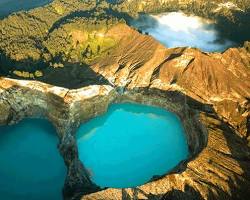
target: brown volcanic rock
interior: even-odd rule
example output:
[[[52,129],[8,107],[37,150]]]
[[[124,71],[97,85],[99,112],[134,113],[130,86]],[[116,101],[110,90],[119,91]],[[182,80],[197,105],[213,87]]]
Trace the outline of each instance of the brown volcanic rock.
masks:
[[[244,137],[247,137],[246,129],[241,131],[241,125],[246,125],[246,118],[249,114],[249,101],[248,97],[250,97],[250,72],[248,63],[243,61],[250,58],[248,53],[244,50],[234,49],[230,49],[222,54],[205,54],[197,50],[190,49],[186,49],[180,56],[163,64],[159,72],[158,77],[153,82],[152,86],[160,89],[164,89],[169,86],[173,89],[180,87],[184,90],[187,95],[197,99],[201,99],[202,102],[213,105],[214,108],[220,116],[224,118],[232,125],[236,128],[238,126],[239,130]],[[163,82],[163,88],[161,85]],[[240,122],[241,120],[245,122]]]

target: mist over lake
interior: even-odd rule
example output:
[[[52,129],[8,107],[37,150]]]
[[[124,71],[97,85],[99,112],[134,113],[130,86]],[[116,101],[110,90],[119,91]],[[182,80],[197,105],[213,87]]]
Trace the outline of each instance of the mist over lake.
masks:
[[[171,12],[157,15],[142,15],[137,19],[132,22],[132,25],[145,33],[146,32],[152,36],[163,44],[168,47],[181,47],[186,46],[199,48],[204,51],[211,52],[220,52],[234,45],[234,43],[230,41],[225,39],[219,38],[214,22],[195,16],[188,16],[181,12]]]

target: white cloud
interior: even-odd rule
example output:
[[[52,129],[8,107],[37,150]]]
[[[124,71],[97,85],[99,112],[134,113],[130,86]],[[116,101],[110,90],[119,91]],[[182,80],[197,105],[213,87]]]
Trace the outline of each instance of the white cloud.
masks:
[[[147,32],[163,44],[168,47],[174,47],[187,46],[200,48],[204,51],[212,52],[217,51],[223,51],[229,47],[233,45],[233,42],[226,40],[222,43],[217,42],[218,34],[212,21],[207,20],[200,17],[194,16],[188,16],[180,12],[172,12],[158,15],[151,15],[137,20],[133,22],[136,27],[146,32]]]

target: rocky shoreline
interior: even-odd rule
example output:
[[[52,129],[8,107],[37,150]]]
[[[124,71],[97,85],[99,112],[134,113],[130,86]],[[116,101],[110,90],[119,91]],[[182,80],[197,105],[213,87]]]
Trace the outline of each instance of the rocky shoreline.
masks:
[[[149,92],[143,91],[139,92],[135,91],[118,92],[116,88],[106,85],[97,86],[97,85],[87,87],[74,90],[70,90],[33,81],[26,81],[3,78],[0,80],[1,90],[0,92],[1,96],[0,104],[1,116],[1,124],[4,125],[17,123],[25,117],[41,117],[46,118],[54,124],[57,130],[60,141],[59,148],[62,155],[69,170],[64,189],[66,197],[69,195],[70,200],[76,193],[85,194],[100,190],[101,189],[92,184],[86,171],[78,158],[78,152],[75,137],[75,133],[80,124],[105,112],[110,104],[124,102],[131,102],[161,107],[171,111],[177,114],[183,123],[184,128],[186,132],[190,155],[188,160],[192,159],[205,147],[207,140],[207,131],[199,121],[198,113],[190,109],[188,105],[183,103],[185,100],[183,95],[177,94],[162,94],[163,96]],[[185,170],[187,160],[179,165],[172,173]]]
[[[55,126],[60,139],[60,143],[58,147],[68,169],[68,173],[66,179],[64,189],[64,195],[65,199],[80,199],[83,194],[82,199],[122,199],[125,195],[129,199],[136,195],[141,198],[152,199],[151,196],[156,199],[160,199],[164,196],[171,195],[178,200],[180,191],[184,191],[188,188],[192,188],[198,193],[202,199],[235,199],[238,195],[241,200],[243,195],[247,194],[249,186],[249,172],[243,169],[249,169],[249,159],[250,153],[249,146],[240,139],[231,128],[218,118],[212,107],[201,103],[179,92],[169,91],[163,91],[145,88],[125,89],[117,88],[107,85],[95,85],[73,90],[58,87],[35,81],[27,81],[1,78],[0,83],[1,88],[0,92],[1,96],[0,100],[1,124],[12,124],[17,122],[26,117],[44,117],[51,121]],[[101,114],[107,110],[109,104],[117,102],[133,102],[163,107],[177,114],[181,119],[186,130],[190,154],[190,158],[186,161],[180,164],[173,172],[166,176],[137,188],[123,190],[113,189],[108,189],[98,192],[100,189],[91,182],[88,174],[83,165],[78,158],[78,152],[75,137],[75,133],[77,128],[81,123]],[[192,192],[186,190],[187,199],[190,199]],[[226,144],[229,139],[235,146],[230,146],[233,144]],[[231,148],[238,153],[235,156]],[[240,168],[243,161],[245,168]],[[173,191],[179,191],[172,194]],[[223,192],[222,196],[218,195]],[[238,181],[242,181],[239,185]]]

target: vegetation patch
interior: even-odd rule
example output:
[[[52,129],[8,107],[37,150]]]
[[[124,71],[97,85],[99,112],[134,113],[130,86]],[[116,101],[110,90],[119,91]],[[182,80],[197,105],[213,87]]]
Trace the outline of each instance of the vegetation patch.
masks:
[[[34,78],[38,78],[43,76],[43,72],[39,70],[37,70],[33,73],[25,71],[14,70],[12,73],[17,76],[23,78],[32,78],[30,79]]]
[[[119,41],[111,36],[107,35],[107,31],[113,26],[113,23],[108,24],[105,20],[99,24],[83,18],[79,18],[64,25],[57,29],[52,32],[47,40],[43,44],[47,50],[46,54],[47,54],[46,58],[51,60],[51,62],[70,62],[74,63],[78,62],[88,64],[92,62],[96,59],[104,56],[117,45]]]

